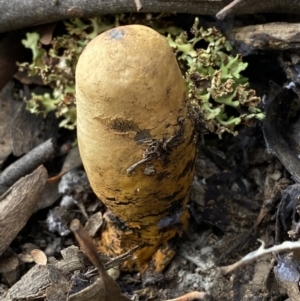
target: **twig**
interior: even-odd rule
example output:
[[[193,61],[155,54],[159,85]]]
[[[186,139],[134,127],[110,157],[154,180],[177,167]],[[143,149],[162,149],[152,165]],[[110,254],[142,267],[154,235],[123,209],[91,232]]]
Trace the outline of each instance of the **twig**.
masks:
[[[45,142],[41,144],[19,159],[12,164],[3,171],[0,176],[0,186],[10,187],[12,185],[19,179],[23,176],[27,175],[39,166],[47,161],[54,155],[55,149],[55,139],[50,139]]]
[[[205,298],[208,296],[207,293],[203,292],[192,291],[194,292],[190,292],[180,297],[173,299],[165,300],[168,301],[182,301],[205,300]]]
[[[221,20],[222,20],[230,13],[240,5],[241,5],[242,2],[247,2],[247,0],[235,0],[226,6],[216,14],[216,17]]]
[[[122,301],[129,301],[129,299],[122,295],[120,289],[117,284],[107,273],[104,268],[98,255],[97,250],[91,238],[88,233],[83,227],[78,219],[74,219],[71,223],[70,228],[74,234],[79,244],[86,254],[92,263],[97,267],[99,275],[104,285],[103,289],[105,290],[105,298],[103,301],[115,300]]]
[[[226,6],[219,11],[216,15],[218,19],[222,20],[230,14],[235,15],[243,14],[264,13],[269,12],[278,13],[282,13],[299,14],[300,7],[298,1],[292,0],[284,0],[286,1],[278,0],[234,0]]]
[[[197,258],[192,256],[190,256],[185,252],[183,252],[182,255],[185,259],[196,265],[196,266],[202,270],[205,270],[206,266],[205,264],[201,262],[202,261]]]
[[[4,32],[41,24],[50,23],[73,18],[80,17],[88,18],[108,14],[135,12],[139,9],[139,2],[143,0],[119,0],[115,1],[107,0],[89,0],[87,6],[86,1],[76,0],[28,0],[24,1],[14,0],[2,0],[0,3],[0,10],[1,14],[0,21],[0,32]],[[169,0],[165,1],[159,0],[148,0],[143,2],[143,6],[138,10],[142,12],[191,13],[199,13],[207,15],[213,15],[223,8],[223,1],[218,1],[198,0],[197,2],[182,0]]]
[[[221,274],[226,275],[231,272],[238,268],[255,261],[261,257],[269,254],[275,252],[284,252],[293,250],[298,249],[300,249],[300,241],[296,241],[292,242],[290,241],[286,241],[279,245],[276,245],[270,248],[266,249],[265,250],[265,245],[264,241],[258,239],[259,242],[261,242],[261,246],[255,251],[251,252],[242,258],[242,259],[235,263],[231,265],[225,266],[220,268]]]
[[[0,21],[0,32],[4,32],[41,24],[50,23],[62,20],[78,17],[83,17],[88,18],[108,14],[131,12],[135,12],[139,7],[140,0],[119,0],[115,1],[107,0],[90,0],[86,6],[87,1],[75,0],[28,0],[24,1],[14,0],[2,0],[0,3],[0,10],[1,14]],[[190,0],[146,0],[143,4],[139,11],[144,12],[186,13],[208,15],[216,15],[220,18],[225,17],[229,11],[224,10],[224,1],[220,0],[200,0],[194,1]],[[263,0],[259,1],[255,0],[244,0],[245,3],[240,0],[232,2],[229,7],[235,5],[230,12],[236,14],[242,14],[260,12],[274,12],[300,14],[300,7],[296,0]]]
[[[141,0],[134,0],[137,10],[137,11],[141,11],[139,10],[143,7],[142,6]]]
[[[134,251],[136,251],[138,248],[138,246],[137,246],[120,255],[115,257],[109,261],[105,264],[105,269],[107,270],[114,267],[119,265],[125,261],[127,259],[133,255]]]
[[[97,250],[91,238],[83,227],[78,219],[73,219],[70,225],[70,229],[73,233],[74,234],[77,241],[92,263],[93,265],[97,267],[99,275],[101,276],[106,273],[98,255]]]
[[[128,173],[126,174],[130,174],[137,166],[149,161],[153,158],[149,157],[147,158],[145,158],[135,163],[128,168],[127,168],[126,172]]]

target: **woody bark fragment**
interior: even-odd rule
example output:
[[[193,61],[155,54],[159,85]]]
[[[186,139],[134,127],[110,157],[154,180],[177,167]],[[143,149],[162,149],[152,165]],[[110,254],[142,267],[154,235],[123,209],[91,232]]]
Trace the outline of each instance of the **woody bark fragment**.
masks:
[[[54,155],[56,142],[55,143],[55,139],[49,139],[35,148],[12,164],[3,171],[0,176],[0,186],[5,187],[9,187],[17,181],[21,177],[31,172],[41,164],[42,164],[48,160]]]
[[[272,23],[253,25],[230,29],[226,35],[229,40],[236,50],[243,55],[247,55],[256,53],[259,51],[275,51],[296,50],[300,48],[300,24],[296,23],[274,22]]]
[[[48,175],[46,170],[42,165],[35,170],[35,171],[19,180],[4,194],[0,196],[0,255],[4,252],[18,233],[24,226],[32,214],[42,194],[42,191],[46,183],[46,180]]]
[[[105,14],[135,12],[139,9],[139,12],[156,12],[179,13],[186,13],[208,15],[217,15],[221,20],[229,14],[270,13],[281,13],[300,14],[300,7],[297,1],[291,0],[281,1],[283,0],[251,0],[235,1],[230,5],[229,1],[217,0],[195,0],[191,1],[181,0],[150,0],[141,2],[142,7],[132,0],[123,0],[115,1],[105,0],[101,1],[95,0],[88,1],[74,0],[54,0],[50,1],[46,0],[30,0],[26,1],[10,0],[4,0],[0,2],[0,9],[1,13],[0,20],[0,32],[4,32],[30,26],[48,23],[78,17],[86,17],[88,18]]]

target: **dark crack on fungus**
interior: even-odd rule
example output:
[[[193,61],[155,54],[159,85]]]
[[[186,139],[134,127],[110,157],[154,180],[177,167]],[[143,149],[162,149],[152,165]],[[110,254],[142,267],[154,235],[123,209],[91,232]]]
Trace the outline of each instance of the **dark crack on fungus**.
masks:
[[[127,169],[127,174],[131,174],[132,171],[138,166],[147,162],[154,159],[158,159],[164,163],[169,163],[169,156],[176,147],[181,144],[184,137],[185,127],[185,117],[179,116],[177,120],[179,126],[179,130],[175,130],[174,134],[169,137],[164,137],[159,140],[152,139],[152,141],[149,139],[143,142],[146,144],[148,144],[148,146],[143,153],[143,159],[135,163],[128,168]],[[186,101],[186,96],[184,93],[183,97],[183,101]],[[181,108],[179,112],[183,109]],[[142,131],[147,131],[146,129]]]
[[[186,164],[186,165],[184,169],[181,174],[180,174],[178,178],[179,178],[179,179],[184,177],[189,173],[190,173],[193,168],[194,168],[195,162],[195,158],[191,160]]]
[[[176,227],[181,226],[180,218],[182,214],[182,209],[181,211],[179,207],[176,211],[167,216],[166,216],[159,220],[157,224],[158,228],[162,230],[163,229]]]
[[[180,198],[181,199],[173,201],[175,200],[173,199],[176,199],[177,195],[181,193],[182,189],[178,191],[177,191],[170,195],[165,197],[162,197],[158,200],[165,202],[172,202],[172,208],[174,207],[178,207],[177,203],[179,202],[181,206],[184,199]],[[173,204],[174,202],[176,203],[173,207]],[[166,209],[169,211],[170,209],[171,208]]]
[[[144,158],[154,159],[156,158],[160,160],[165,163],[169,161],[168,156],[173,150],[175,148],[180,144],[184,135],[185,126],[184,128],[185,119],[183,117],[179,117],[178,119],[178,123],[180,127],[179,130],[175,131],[174,135],[173,135],[169,137],[163,137],[162,139],[158,140],[153,140],[149,145],[144,152]]]
[[[168,177],[169,175],[170,177],[170,173],[168,172],[159,172],[161,173],[157,174],[156,179],[158,182],[162,181],[163,179]]]
[[[150,133],[150,130],[146,129],[142,130],[139,130],[136,134],[134,138],[134,140],[135,140],[137,144],[142,144],[151,139],[152,139],[152,137]]]
[[[125,133],[135,131],[139,130],[138,129],[138,127],[133,121],[125,120],[121,118],[116,118],[109,124],[109,128],[110,128],[116,131],[121,133]]]

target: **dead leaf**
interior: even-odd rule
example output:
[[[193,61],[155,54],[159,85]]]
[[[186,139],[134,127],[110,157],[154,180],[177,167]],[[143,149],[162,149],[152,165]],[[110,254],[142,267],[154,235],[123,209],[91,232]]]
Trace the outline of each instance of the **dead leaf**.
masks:
[[[35,212],[42,209],[49,207],[55,203],[59,198],[61,195],[61,194],[58,190],[58,182],[49,183],[47,182],[43,190],[43,192],[40,200],[35,210]]]
[[[55,23],[51,23],[40,25],[35,28],[36,30],[40,35],[40,40],[41,44],[45,45],[49,45],[51,43],[53,35],[54,30],[57,24],[56,21]]]
[[[72,273],[77,270],[82,270],[86,268],[83,264],[82,254],[75,245],[61,251],[62,260],[58,261],[52,258],[52,261],[55,261],[47,265],[36,265],[31,268],[18,282],[9,289],[6,296],[5,301],[26,300],[31,300],[35,298],[41,297],[45,295],[45,289],[50,285],[56,282],[55,279],[58,279],[58,282],[64,279],[63,277],[59,279],[58,275],[63,275],[58,271],[61,270],[64,275],[68,275]]]
[[[18,70],[14,76],[15,80],[16,79],[23,84],[26,85],[34,84],[39,85],[44,85],[44,83],[42,77],[38,75],[33,76],[29,76],[27,71],[22,71]]]
[[[89,217],[87,223],[86,222],[85,228],[91,237],[95,237],[96,235],[96,234],[102,225],[103,223],[103,219],[102,214],[100,211],[96,213]]]
[[[38,249],[34,249],[31,251],[31,255],[35,263],[41,265],[46,265],[47,263],[47,258],[46,254],[42,251]]]
[[[24,226],[32,214],[40,198],[47,179],[47,172],[43,165],[42,165],[35,170],[35,171],[19,180],[4,194],[0,198],[0,255],[4,252],[18,233]]]

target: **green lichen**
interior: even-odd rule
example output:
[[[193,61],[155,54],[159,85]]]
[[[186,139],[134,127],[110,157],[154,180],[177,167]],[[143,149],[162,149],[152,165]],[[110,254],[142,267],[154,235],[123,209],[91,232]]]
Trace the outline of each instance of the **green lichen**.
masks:
[[[169,34],[167,39],[171,47],[173,48],[180,65],[184,71],[190,100],[193,107],[199,111],[202,117],[201,124],[206,126],[207,129],[220,135],[225,132],[236,134],[235,127],[240,124],[250,124],[254,121],[263,119],[264,115],[258,106],[261,100],[249,86],[248,80],[240,73],[246,69],[247,63],[242,62],[242,57],[238,54],[234,56],[230,54],[232,50],[231,46],[222,34],[215,27],[206,29],[199,27],[199,20],[197,17],[191,31],[193,37],[189,39],[186,32],[182,32],[176,36]],[[207,44],[206,48],[198,48],[199,42]]]
[[[75,88],[75,68],[80,54],[89,41],[102,32],[115,26],[115,24],[104,19],[98,18],[88,19],[84,21],[76,19],[64,22],[67,33],[60,36],[54,37],[49,46],[45,47],[39,42],[40,37],[38,33],[27,33],[26,38],[22,42],[25,47],[31,49],[32,53],[32,62],[20,64],[20,70],[27,71],[29,76],[40,76],[44,84],[52,88],[52,93],[46,93],[39,95],[32,93],[31,99],[27,100],[27,109],[33,113],[45,115],[51,111],[55,111],[57,117],[61,119],[60,126],[73,130],[76,126]]]
[[[248,65],[242,61],[241,55],[231,56],[231,46],[222,34],[215,28],[205,29],[199,26],[199,21],[197,17],[191,31],[193,37],[189,39],[186,32],[179,28],[156,19],[148,20],[144,17],[141,23],[151,26],[162,34],[168,35],[167,40],[174,51],[184,75],[187,85],[189,98],[192,106],[200,117],[202,126],[220,136],[224,132],[236,133],[235,127],[240,124],[250,124],[257,120],[261,120],[264,116],[258,106],[261,100],[249,86],[248,80],[241,73]],[[64,22],[66,34],[57,36],[52,39],[51,44],[46,47],[41,44],[37,33],[27,33],[27,38],[21,42],[32,51],[32,62],[20,64],[20,69],[27,70],[30,76],[39,75],[42,79],[44,84],[52,88],[52,93],[46,93],[42,95],[33,94],[27,102],[27,108],[34,113],[41,113],[45,115],[51,111],[55,111],[57,117],[61,118],[60,126],[72,129],[76,128],[75,91],[75,68],[80,54],[89,41],[105,30],[112,28],[120,23],[125,24],[133,23],[128,14],[86,20],[76,19]],[[199,43],[205,44],[205,48],[198,47]]]

